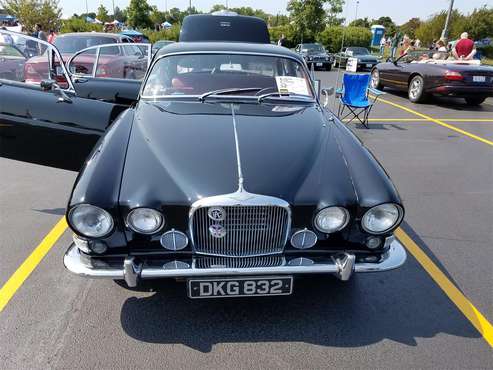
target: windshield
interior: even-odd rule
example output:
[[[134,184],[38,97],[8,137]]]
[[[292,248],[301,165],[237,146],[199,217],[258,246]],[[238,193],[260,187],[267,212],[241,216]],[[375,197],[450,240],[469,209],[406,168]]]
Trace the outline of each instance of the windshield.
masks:
[[[154,98],[174,96],[196,96],[212,91],[226,89],[240,89],[244,91],[231,93],[235,95],[256,95],[279,92],[284,94],[297,95],[313,98],[310,85],[310,81],[308,76],[300,63],[292,59],[280,57],[239,54],[188,54],[168,56],[160,59],[154,65],[143,90],[142,98]]]
[[[318,44],[303,44],[302,46],[302,50],[305,52],[312,53],[321,52],[319,53],[325,52],[325,50],[322,45]]]
[[[55,38],[54,44],[62,54],[74,54],[79,51],[88,47],[105,44],[111,44],[116,42],[115,38],[110,37],[98,36],[64,36]]]
[[[352,55],[366,55],[370,54],[368,50],[368,49],[361,47],[352,47],[347,49],[348,52],[352,52]]]
[[[19,50],[12,46],[3,44],[0,44],[0,57],[19,57],[24,59],[24,56]]]
[[[413,51],[406,54],[402,57],[401,61],[408,63],[426,62],[436,60],[446,60],[450,57],[448,52],[435,51],[425,50],[423,51]]]

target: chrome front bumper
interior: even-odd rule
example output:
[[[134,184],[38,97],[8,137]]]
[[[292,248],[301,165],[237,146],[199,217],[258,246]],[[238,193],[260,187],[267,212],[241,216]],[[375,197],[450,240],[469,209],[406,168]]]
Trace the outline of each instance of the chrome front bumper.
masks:
[[[298,258],[289,261],[280,266],[245,268],[197,268],[193,265],[175,263],[175,267],[170,267],[170,264],[159,268],[139,263],[132,255],[125,258],[121,267],[111,267],[107,265],[93,263],[91,259],[81,254],[78,248],[73,243],[69,248],[64,257],[64,265],[71,272],[78,275],[93,278],[105,278],[125,280],[130,287],[135,287],[140,279],[177,278],[252,275],[276,275],[285,274],[289,275],[322,273],[327,274],[332,274],[344,281],[349,279],[353,272],[378,272],[390,270],[400,267],[406,261],[406,253],[404,248],[395,238],[390,244],[388,251],[376,262],[356,262],[355,254],[347,253],[340,253],[322,260],[311,260],[307,258],[302,259]],[[301,263],[297,264],[290,263],[296,260]]]

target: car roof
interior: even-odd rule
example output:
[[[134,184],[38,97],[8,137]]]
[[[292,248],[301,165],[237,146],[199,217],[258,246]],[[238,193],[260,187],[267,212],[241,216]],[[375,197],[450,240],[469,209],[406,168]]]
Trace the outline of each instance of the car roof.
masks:
[[[58,35],[57,37],[64,37],[71,36],[69,37],[85,36],[106,37],[117,39],[121,39],[122,35],[110,33],[98,32],[75,32],[71,33],[66,33]]]
[[[249,43],[231,42],[179,42],[168,45],[166,48],[158,50],[157,56],[176,53],[207,52],[226,52],[262,54],[280,55],[296,59],[303,63],[303,58],[298,54],[284,47],[270,44]]]

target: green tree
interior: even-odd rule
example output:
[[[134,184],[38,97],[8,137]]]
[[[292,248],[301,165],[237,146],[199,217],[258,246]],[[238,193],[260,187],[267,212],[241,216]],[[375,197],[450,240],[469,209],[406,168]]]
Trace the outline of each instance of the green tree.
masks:
[[[485,6],[479,9],[475,9],[470,15],[466,17],[465,22],[465,27],[463,31],[467,31],[472,39],[478,40],[484,38],[493,36],[493,7]]]
[[[60,32],[64,33],[75,32],[88,32],[95,31],[100,32],[104,29],[102,25],[98,24],[89,23],[85,21],[85,14],[84,17],[78,17],[74,16],[69,19],[62,21],[62,25],[60,31]]]
[[[113,18],[119,21],[120,22],[125,22],[126,20],[126,13],[123,11],[117,6],[116,6],[114,10]]]
[[[166,16],[167,16],[166,12],[160,11],[159,10],[157,7],[158,6],[152,6],[150,13],[150,19],[153,25],[158,25],[164,23],[166,20]]]
[[[36,24],[40,23],[45,30],[55,29],[55,30],[59,29],[61,22],[62,11],[59,7],[59,3],[58,0],[0,0],[0,6],[5,9],[6,12],[13,15],[25,26],[27,30],[32,31],[34,30]]]
[[[359,27],[370,28],[370,22],[367,17],[364,18],[356,19],[352,21],[349,25],[349,27]]]
[[[344,46],[357,46],[368,47],[370,44],[372,36],[371,32],[368,28],[360,27],[329,26],[318,36],[317,40],[321,43],[331,52],[340,52],[344,39]]]
[[[131,26],[135,28],[144,28],[151,27],[152,23],[150,18],[150,14],[151,8],[147,1],[148,0],[131,0],[127,9],[127,23]]]
[[[341,25],[343,24],[345,20],[344,18],[340,18],[339,15],[343,12],[343,8],[345,3],[345,0],[329,0],[325,2],[328,3],[329,7],[327,11],[327,24],[330,26],[337,25]]]
[[[107,22],[111,19],[109,19],[108,11],[102,3],[98,8],[97,10],[97,14],[96,18],[100,21],[103,22]]]
[[[435,40],[440,39],[447,13],[443,11],[422,22],[415,32],[415,36],[421,40],[424,44],[428,44]],[[457,39],[460,35],[460,33],[467,29],[467,18],[462,15],[458,10],[454,10],[451,16],[450,25],[449,40]]]
[[[403,34],[407,34],[410,38],[414,39],[416,37],[415,33],[417,29],[418,29],[422,22],[419,18],[414,17],[399,27],[399,29]]]
[[[385,27],[385,31],[387,35],[394,35],[397,30],[397,26],[391,18],[387,16],[382,16],[382,17],[372,20],[371,25],[381,25]]]
[[[299,37],[299,41],[313,41],[318,34],[324,29],[327,14],[324,8],[325,0],[290,0],[288,3],[287,9],[290,14],[290,17]]]

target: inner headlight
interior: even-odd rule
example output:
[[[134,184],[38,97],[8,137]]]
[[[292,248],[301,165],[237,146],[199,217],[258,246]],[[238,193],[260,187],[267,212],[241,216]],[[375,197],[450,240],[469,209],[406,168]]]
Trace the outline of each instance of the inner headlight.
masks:
[[[164,224],[164,219],[163,215],[159,212],[153,209],[147,208],[136,208],[129,213],[127,217],[127,224],[133,231],[144,234],[151,234],[155,233],[161,229]]]
[[[376,206],[367,211],[364,215],[362,219],[362,226],[364,230],[370,233],[375,234],[379,234],[384,233],[395,227],[402,218],[403,213],[401,207],[395,204],[388,203]]]
[[[70,210],[68,217],[70,224],[74,230],[84,236],[92,238],[100,238],[106,236],[112,231],[114,224],[112,216],[106,211],[98,207],[87,204],[82,204],[76,206]]]
[[[345,208],[339,207],[333,207],[325,208],[318,212],[315,218],[315,227],[320,231],[324,233],[332,233],[338,231],[342,229],[346,226],[349,221],[349,212]]]

